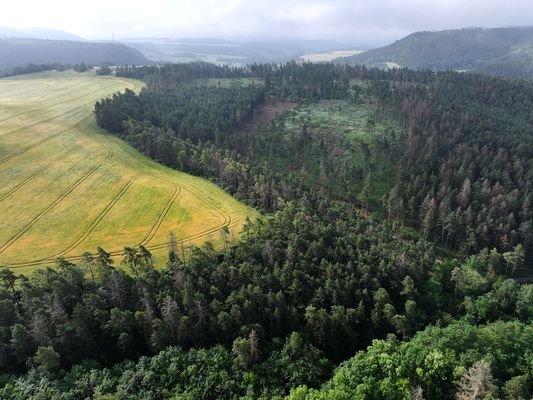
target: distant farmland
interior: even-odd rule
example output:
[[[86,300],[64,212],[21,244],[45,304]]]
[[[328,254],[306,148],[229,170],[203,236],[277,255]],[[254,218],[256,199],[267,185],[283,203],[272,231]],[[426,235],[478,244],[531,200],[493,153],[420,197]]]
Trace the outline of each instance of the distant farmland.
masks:
[[[92,113],[95,101],[127,87],[138,92],[142,84],[137,81],[65,72],[50,72],[0,80],[0,263],[23,272],[54,262],[60,256],[76,261],[84,251],[94,252],[99,245],[116,256],[121,255],[124,246],[144,245],[156,255],[164,255],[167,251],[169,233],[174,233],[179,245],[197,244],[207,240],[219,241],[222,227],[228,226],[233,236],[239,232],[247,216],[255,216],[254,211],[240,203],[208,181],[169,169],[149,160],[115,137],[106,134],[97,128]]]
[[[364,51],[358,50],[340,50],[338,51],[323,52],[321,53],[307,54],[300,57],[302,60],[310,62],[330,62],[338,58],[343,57],[347,57],[359,54]]]

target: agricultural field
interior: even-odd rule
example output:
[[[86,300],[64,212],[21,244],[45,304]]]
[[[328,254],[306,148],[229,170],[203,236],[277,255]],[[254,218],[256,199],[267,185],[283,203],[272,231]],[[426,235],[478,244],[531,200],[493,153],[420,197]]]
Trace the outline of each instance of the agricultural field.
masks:
[[[231,239],[238,234],[247,217],[253,217],[257,214],[208,181],[169,169],[144,157],[119,139],[100,130],[96,125],[92,112],[96,100],[128,88],[138,92],[142,86],[142,82],[112,77],[97,77],[90,73],[79,74],[72,71],[26,75],[0,80],[0,263],[25,273],[36,267],[52,264],[60,256],[76,262],[85,251],[94,252],[99,245],[120,259],[124,246],[144,245],[158,258],[167,253],[168,237],[173,232],[180,247],[209,241],[220,242],[222,227],[229,227]]]
[[[363,52],[362,50],[336,50],[338,51],[333,51],[317,53],[302,55],[299,59],[309,62],[331,62],[339,58],[344,57],[348,57],[359,54]]]

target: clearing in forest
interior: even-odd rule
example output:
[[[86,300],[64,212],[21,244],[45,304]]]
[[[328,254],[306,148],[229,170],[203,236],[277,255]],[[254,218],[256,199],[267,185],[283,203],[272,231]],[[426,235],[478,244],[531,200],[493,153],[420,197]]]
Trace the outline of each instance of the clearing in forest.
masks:
[[[94,252],[99,245],[116,256],[120,256],[125,246],[143,245],[157,256],[166,254],[169,234],[174,233],[179,245],[198,244],[207,240],[220,241],[223,226],[229,227],[232,236],[238,234],[247,217],[256,216],[255,211],[237,201],[209,181],[172,170],[146,158],[119,139],[97,128],[92,111],[96,100],[128,88],[138,92],[143,84],[138,81],[67,71],[50,72],[0,79],[0,263],[25,273],[36,267],[52,264],[60,256],[76,262],[85,251]]]

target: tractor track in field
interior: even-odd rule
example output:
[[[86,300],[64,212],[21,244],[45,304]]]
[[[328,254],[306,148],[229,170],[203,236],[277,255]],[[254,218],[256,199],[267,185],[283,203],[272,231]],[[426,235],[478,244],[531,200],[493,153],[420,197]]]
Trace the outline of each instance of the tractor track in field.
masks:
[[[135,170],[156,178],[171,184],[175,186],[178,186],[183,188],[212,208],[214,210],[224,219],[224,222],[215,228],[219,229],[228,223],[228,218],[231,222],[231,217],[224,214],[222,209],[213,202],[197,192],[187,185],[182,183],[177,184],[176,182],[164,176],[159,175],[149,171],[143,170],[126,160],[119,157],[115,158],[121,162],[125,165]],[[138,243],[138,245],[143,245],[148,243],[149,241]],[[79,129],[83,132],[90,136],[91,134],[82,129]]]
[[[194,234],[182,239],[176,240],[176,243],[179,244],[185,243],[197,239],[204,237],[217,232],[224,226],[231,228],[238,225],[240,223],[240,219],[233,220],[229,216],[229,221],[225,224]],[[149,246],[149,250],[160,250],[168,247],[168,243],[163,243]]]
[[[227,224],[223,224],[194,234],[176,241],[177,244],[182,244],[205,237],[217,232],[224,226],[231,228],[240,224],[240,218],[232,221],[231,216]],[[18,269],[28,267],[34,267],[46,265],[54,262],[55,258],[53,257],[26,262],[9,264],[9,269]],[[145,246],[149,251],[160,250],[168,247],[168,243],[161,243],[161,244]],[[83,257],[81,254],[76,256],[69,256],[63,258],[66,260],[72,262],[82,261]],[[109,252],[111,256],[115,257],[123,255],[124,250],[117,250]]]
[[[74,129],[79,122],[70,126],[37,142],[25,148],[21,151],[9,155],[0,160],[0,166],[13,158],[17,157],[50,140],[57,137],[62,134],[70,130]],[[58,116],[54,116],[45,120],[39,121],[33,124],[2,135],[0,135],[0,140],[5,137],[17,132],[27,129],[58,118]],[[85,108],[88,103],[74,109],[68,113],[68,118],[75,115],[84,108]],[[84,119],[83,117],[80,121]]]
[[[85,83],[90,83],[90,80],[84,81],[80,81],[77,79],[71,79],[76,83],[69,85],[67,85],[52,91],[48,92],[48,94],[44,96],[33,96],[28,99],[35,98],[39,98],[45,100],[49,98],[53,97],[53,95],[63,91],[63,90],[67,89],[71,89],[75,87],[77,88]],[[59,96],[63,98],[63,95]],[[49,95],[52,94],[52,96]]]
[[[165,218],[180,194],[180,189],[183,188],[212,208],[216,212],[222,217],[223,221],[222,223],[214,227],[198,233],[189,237],[181,239],[184,242],[197,238],[196,236],[201,237],[214,232],[231,223],[231,216],[226,215],[220,207],[219,207],[213,202],[198,193],[187,185],[180,183],[179,184],[168,178],[152,172],[141,169],[127,160],[120,157],[116,157],[116,160],[132,169],[144,174],[166,182],[172,184],[176,189],[173,195],[169,201],[152,227],[150,231],[141,242],[139,242],[136,246],[144,245],[148,246],[149,243],[157,233]],[[81,126],[82,120],[76,126],[76,128],[88,136],[93,138],[109,149],[111,148],[101,138],[95,137],[88,132]],[[91,117],[90,116],[83,119],[85,120]]]
[[[34,95],[27,97],[17,97],[17,100],[21,100],[26,101],[36,99],[41,99],[45,100],[52,97],[59,92],[60,92],[66,89],[72,89],[73,87],[77,87],[85,83],[89,82],[88,80],[86,81],[81,81],[78,79],[70,79],[64,81],[69,82],[73,81],[76,83],[72,84],[66,85],[60,88],[47,92],[48,94],[44,96],[42,95]],[[1,99],[5,98],[4,97],[0,97],[0,105],[1,103]],[[5,107],[1,107],[0,110],[7,108]]]
[[[62,201],[88,178],[98,170],[102,165],[101,163],[93,168],[86,174],[77,181],[65,192],[47,207],[39,213],[39,214],[26,224],[5,243],[0,247],[0,254],[1,254],[12,245],[25,233],[36,223],[45,215],[58,204]]]
[[[108,90],[117,85],[114,84],[106,86],[105,88],[100,88],[91,92],[85,93],[77,97],[69,98],[68,100],[46,105],[41,107],[35,108],[29,111],[20,112],[16,114],[10,115],[8,118],[0,119],[0,124],[22,115],[27,115],[35,113],[35,112],[47,109],[75,101],[84,97],[95,95],[100,92],[108,93]]]
[[[46,170],[54,165],[58,162],[64,159],[70,155],[81,147],[81,145],[78,145],[69,150],[64,154],[60,156],[48,164],[36,171],[20,183],[18,184],[6,193],[0,197],[0,203],[11,196],[14,193],[31,181],[36,177]]]
[[[0,78],[0,82],[6,83],[4,82],[12,83],[17,83],[21,81],[21,79],[12,79],[18,76],[13,76],[11,77],[6,77]],[[77,82],[76,84],[81,84],[81,81],[75,77],[71,77],[63,79],[64,83]],[[50,91],[49,93],[55,93],[73,85],[65,85]],[[19,99],[23,100],[40,97],[43,97],[43,95],[34,95],[27,97],[16,97]],[[27,82],[37,81],[41,81],[41,79],[28,79]],[[8,90],[3,93],[9,93],[9,88]],[[5,98],[4,96],[0,96],[0,99]],[[19,74],[18,77],[22,77]],[[26,92],[30,93],[31,91]]]
[[[43,210],[35,217],[33,218],[26,224],[17,232],[5,243],[0,247],[0,255],[8,248],[12,245],[38,221],[58,204],[62,201],[79,186],[87,179],[108,161],[113,157],[112,149],[108,148],[108,152],[107,156],[104,161],[94,167],[86,174],[76,181],[67,191],[62,194],[54,201]]]
[[[60,252],[54,255],[33,261],[31,265],[49,262],[56,258],[61,256],[76,248],[92,233],[107,214],[133,184],[136,179],[144,174],[153,176],[157,178],[162,179],[153,174],[134,167],[133,169],[138,172],[115,196],[93,221],[77,240],[68,247]],[[164,219],[179,195],[181,188],[174,182],[165,179],[165,181],[172,183],[175,188],[174,192],[161,211],[150,230],[138,245],[145,243],[155,236]],[[13,241],[6,247],[5,246],[0,247],[0,254],[8,247],[24,234],[37,221],[31,220],[29,225],[22,228],[16,235],[9,240]],[[113,149],[99,138],[92,138],[101,143],[107,151],[108,155],[105,161],[110,161],[114,155]],[[89,115],[77,123],[72,127],[91,137],[89,133],[80,126],[82,121],[90,117]],[[49,209],[45,210],[47,212],[61,202],[56,200]],[[67,194],[61,197],[61,201],[69,194],[73,190],[69,190]],[[13,266],[19,266],[19,263],[14,263]],[[134,166],[127,164],[130,168]],[[44,214],[37,216],[41,218]],[[82,184],[77,182],[77,185]]]
[[[31,265],[49,262],[65,254],[79,246],[95,229],[113,207],[133,184],[136,179],[143,175],[150,175],[162,179],[153,174],[134,167],[128,163],[128,166],[138,172],[114,197],[89,226],[75,242],[65,249],[54,255],[33,261]],[[169,211],[179,195],[181,188],[174,182],[164,179],[166,181],[172,183],[175,188],[174,192],[161,211],[151,229],[137,246],[147,242],[154,237]],[[106,161],[110,161],[114,155],[113,149],[99,138],[92,137],[104,146],[108,153]],[[81,122],[90,117],[86,117],[74,125],[74,128],[91,137],[89,133],[80,126]],[[14,263],[13,266],[19,266],[19,263]],[[0,254],[4,251],[0,248]]]
[[[83,81],[79,81],[79,79],[74,78],[67,80],[77,82],[71,85],[67,85],[55,90],[50,91],[46,96],[32,96],[28,97],[16,98],[19,100],[23,100],[27,101],[27,100],[40,98],[44,101],[49,98],[52,98],[54,93],[60,92],[66,89],[71,89],[82,85],[86,83],[90,83],[89,80]],[[133,83],[126,80],[120,79],[115,80],[131,85]],[[10,107],[0,107],[0,111],[8,108]],[[136,90],[140,87],[135,87],[131,90]],[[4,97],[0,97],[0,104],[2,103],[1,100]],[[62,97],[65,95],[61,95],[57,97]],[[86,103],[83,105],[90,104],[91,103]],[[114,93],[110,93],[111,96]]]
[[[56,137],[57,137],[63,133],[72,129],[72,127],[69,128],[55,134],[49,136],[44,139],[37,142],[27,147],[21,151],[20,152],[11,154],[7,156],[2,159],[0,159],[0,165],[1,165],[10,160],[21,155],[46,142]]]
[[[142,170],[128,161],[121,158],[116,158],[126,165],[131,168],[142,172],[147,175],[151,176],[169,183],[175,186],[178,186],[186,190],[210,207],[222,217],[224,221],[220,224],[214,227],[200,233],[204,235],[220,229],[224,226],[227,226],[231,221],[231,216],[226,215],[221,208],[211,201],[188,186],[182,183],[177,184],[176,182],[166,177],[152,173],[152,172]],[[154,230],[155,224],[152,229],[153,233],[150,233],[140,242],[135,246],[143,245],[147,246],[149,243],[157,233],[164,219],[177,199],[177,194],[168,205],[156,229]],[[195,238],[187,238],[182,239],[185,241]]]
[[[183,238],[176,241],[177,244],[181,244],[185,243],[208,236],[219,231],[222,227],[226,226],[229,228],[236,226],[240,223],[240,219],[233,220],[230,216],[223,224],[211,228]],[[43,266],[54,262],[57,257],[62,257],[60,255],[27,262],[15,263],[9,264],[9,268],[16,269],[27,267]],[[150,245],[144,246],[150,251],[163,249],[168,247],[168,243],[161,243],[156,245]],[[82,260],[82,255],[78,255],[76,256],[68,256],[63,258],[69,261],[74,262]],[[123,255],[124,249],[109,252],[110,255],[114,257]]]
[[[74,249],[82,243],[97,227],[114,206],[130,188],[138,177],[142,176],[142,174],[137,174],[128,181],[110,201],[91,223],[86,231],[84,231],[78,239],[67,248],[56,254],[33,261],[30,264],[26,263],[14,263],[12,267],[17,267],[30,265],[37,265],[50,262]]]
[[[10,136],[18,132],[23,131],[38,125],[58,119],[60,117],[69,118],[75,115],[84,109],[88,106],[94,104],[94,101],[89,101],[78,106],[65,113],[66,112],[59,112],[56,114],[47,116],[45,119],[37,121],[28,125],[22,127],[18,127],[11,131],[0,135],[0,139]]]
[[[224,226],[231,227],[236,226],[241,220],[232,220],[231,216],[226,215],[218,206],[186,185],[178,184],[170,179],[139,168],[128,161],[121,158],[115,157],[115,160],[138,172],[139,176],[144,174],[169,183],[178,188],[182,186],[189,192],[209,206],[223,218],[223,222],[215,226],[184,238],[177,240],[177,244],[181,244],[210,235],[218,231]],[[158,250],[163,249],[168,246],[168,242],[155,245],[148,245],[149,241],[155,236],[166,216],[179,196],[179,192],[175,191],[173,196],[169,200],[149,232],[142,241],[135,246],[145,245],[148,250]],[[57,257],[60,257],[79,246],[92,232],[96,227],[81,240],[77,241],[57,255],[35,260],[29,262],[15,263],[10,264],[10,268],[19,268],[46,265],[54,262]],[[101,142],[108,150],[114,153],[112,149],[101,139],[95,137],[80,126],[82,121],[75,125],[77,129],[89,136]],[[66,260],[73,262],[81,261],[82,255],[65,257]],[[124,253],[122,249],[109,252],[113,256],[120,256]]]
[[[137,174],[128,181],[111,200],[101,212],[97,216],[93,221],[86,231],[84,231],[80,237],[66,249],[55,255],[47,257],[47,259],[53,259],[63,255],[74,249],[82,243],[97,227],[104,218],[128,191],[135,182],[143,174]]]
[[[171,184],[174,188],[174,191],[171,197],[167,202],[159,214],[156,220],[150,229],[150,230],[140,242],[136,246],[147,244],[155,235],[159,229],[167,215],[181,193],[181,185],[165,177],[159,176],[149,171],[142,170],[133,164],[122,158],[116,156],[116,160],[136,171],[145,175],[151,176],[155,178]],[[108,149],[112,151],[109,145],[105,141],[98,137],[93,136],[85,129],[81,125],[82,120],[75,126],[79,131],[90,137],[92,137]],[[91,118],[87,117],[84,119]]]
[[[9,239],[0,249],[0,255],[14,243],[47,213],[62,201],[88,178],[107,162],[112,159],[138,172],[127,184],[122,187],[114,197],[98,215],[80,237],[67,248],[52,256],[33,261],[10,264],[12,268],[18,268],[43,265],[49,263],[73,250],[84,242],[133,184],[136,179],[143,175],[147,175],[171,184],[175,188],[173,193],[159,214],[156,220],[146,235],[137,245],[144,245],[150,250],[159,250],[167,247],[168,243],[149,245],[159,230],[168,214],[177,200],[183,188],[207,205],[221,217],[223,222],[218,225],[181,239],[176,242],[181,244],[213,234],[225,226],[230,227],[236,226],[241,220],[232,220],[231,215],[226,214],[223,209],[214,202],[190,187],[161,175],[148,171],[121,157],[116,157],[113,150],[105,141],[82,128],[80,124],[92,116],[90,115],[82,119],[72,126],[33,145],[16,154],[7,157],[0,161],[0,165],[17,156],[26,152],[39,145],[72,129],[76,129],[88,136],[100,142],[107,150],[107,156],[104,161],[92,169],[50,205]],[[80,261],[82,255],[65,257],[68,261]],[[120,256],[124,250],[111,251],[111,256]],[[71,114],[76,114],[85,104],[74,110]],[[20,184],[13,192],[28,182],[31,178]],[[33,175],[37,175],[43,171],[38,171]],[[52,166],[48,164],[43,170]],[[84,94],[78,98],[88,96]],[[36,125],[46,121],[39,121]],[[51,164],[60,160],[56,159]],[[54,116],[51,120],[59,116]],[[4,199],[0,198],[0,202]]]
[[[149,243],[157,233],[167,215],[179,196],[181,192],[181,187],[175,184],[175,189],[170,199],[168,200],[163,209],[159,214],[155,222],[152,226],[150,230],[140,242],[136,246],[144,245]]]
[[[27,147],[20,152],[11,154],[4,158],[0,160],[0,165],[1,165],[15,157],[19,156],[48,141],[70,130],[74,129],[78,126],[80,122],[88,117],[84,117],[74,124],[63,130],[47,137]],[[40,121],[28,126],[16,130],[0,136],[0,140],[5,137],[22,130],[27,129],[58,118],[58,116],[54,116],[45,120]],[[91,102],[78,107],[74,109],[68,113],[68,118],[75,115],[84,108],[85,108],[87,104],[93,103]],[[61,115],[65,115],[64,113]]]

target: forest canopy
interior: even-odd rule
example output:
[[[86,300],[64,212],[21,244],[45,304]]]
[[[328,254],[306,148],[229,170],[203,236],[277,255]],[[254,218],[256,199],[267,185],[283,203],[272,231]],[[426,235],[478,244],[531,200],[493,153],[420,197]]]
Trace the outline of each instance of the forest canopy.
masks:
[[[533,249],[531,122],[533,117],[533,84],[468,74],[371,69],[330,64],[257,64],[239,69],[196,63],[117,68],[116,75],[146,81],[146,87],[138,94],[127,90],[95,103],[96,122],[148,156],[168,166],[212,180],[239,199],[264,212],[257,221],[248,221],[239,239],[220,231],[223,247],[178,248],[170,236],[166,266],[156,265],[150,252],[142,246],[125,248],[122,262],[115,263],[103,246],[86,255],[77,266],[61,258],[55,266],[23,277],[7,269],[0,270],[0,338],[1,397],[5,399],[90,397],[104,399],[217,398],[372,399],[528,398],[533,392],[531,354],[526,350],[532,338],[533,286],[528,283]]]

